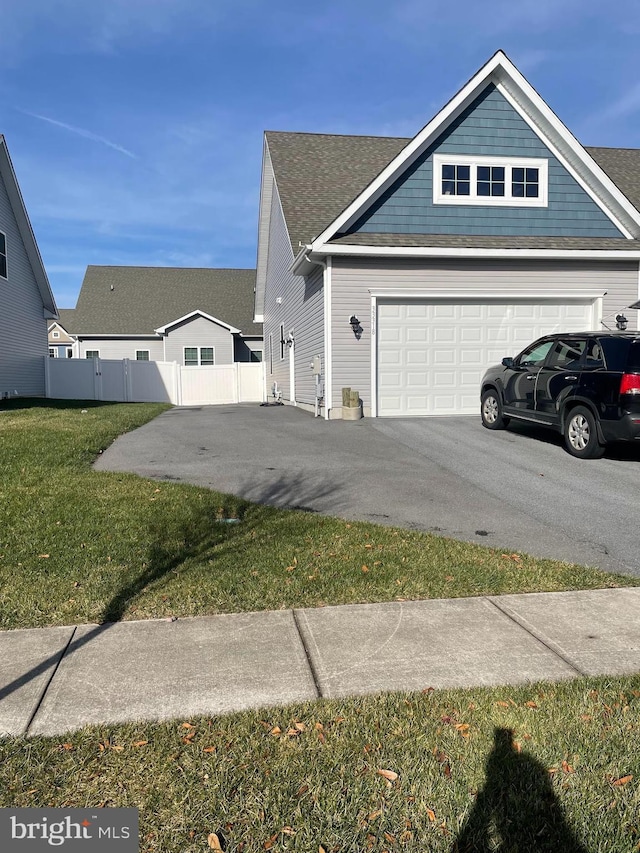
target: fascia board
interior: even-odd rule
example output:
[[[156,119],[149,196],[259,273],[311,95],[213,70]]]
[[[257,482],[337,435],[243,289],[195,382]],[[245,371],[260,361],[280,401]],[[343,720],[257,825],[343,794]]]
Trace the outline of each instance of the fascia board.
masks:
[[[172,321],[159,328],[154,330],[158,334],[162,335],[165,334],[172,328],[178,324],[189,320],[199,316],[203,318],[227,329],[232,333],[240,333],[240,330],[202,311],[196,310],[182,317]]]
[[[270,231],[271,207],[273,189],[275,184],[267,138],[265,133],[263,141],[262,170],[261,174],[260,195],[258,214],[258,239],[256,263],[256,283],[254,301],[254,315],[264,314],[268,253],[268,242]],[[266,246],[260,238],[262,232],[266,233]],[[261,227],[264,222],[265,228]]]
[[[449,248],[445,247],[389,247],[340,244],[328,244],[314,249],[314,254],[320,256],[328,255],[339,256],[388,257],[443,258],[531,258],[606,260],[613,259],[624,260],[640,260],[640,249],[631,250],[533,249]]]
[[[393,181],[401,170],[407,168],[437,136],[441,134],[447,125],[459,115],[487,83],[494,72],[508,58],[499,50],[414,138],[405,147],[368,186],[312,243],[313,250],[319,244],[327,241],[343,228],[357,219],[364,209],[379,197]]]
[[[117,334],[104,332],[106,333],[92,333],[84,334],[80,333],[69,336],[79,341],[101,339],[125,339],[156,340],[160,339],[160,336],[156,334],[136,334],[132,333],[128,334]]]
[[[58,314],[56,304],[30,221],[8,150],[4,136],[0,135],[0,174],[3,179],[21,237],[35,278],[39,289],[45,313],[45,318],[57,318]]]

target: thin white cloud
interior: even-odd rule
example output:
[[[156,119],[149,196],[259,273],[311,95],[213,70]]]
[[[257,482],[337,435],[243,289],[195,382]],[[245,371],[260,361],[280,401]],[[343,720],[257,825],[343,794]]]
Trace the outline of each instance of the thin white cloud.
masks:
[[[23,114],[61,128],[87,139],[101,144],[119,152],[133,159],[138,159],[137,155],[122,146],[88,130],[42,115],[23,110],[18,110]]]

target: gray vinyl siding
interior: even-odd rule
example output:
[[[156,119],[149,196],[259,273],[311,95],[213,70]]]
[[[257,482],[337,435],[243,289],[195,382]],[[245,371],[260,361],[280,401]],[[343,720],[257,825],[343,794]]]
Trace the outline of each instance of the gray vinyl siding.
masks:
[[[47,328],[51,320],[45,320],[43,301],[17,225],[4,182],[0,176],[0,229],[6,236],[8,279],[0,278],[0,393],[18,391],[18,396],[43,396],[45,392],[44,377],[44,358],[48,356]]]
[[[638,311],[625,309],[639,297],[639,271],[637,262],[505,261],[443,260],[439,261],[401,260],[396,261],[364,260],[354,262],[334,258],[332,270],[332,407],[341,409],[341,387],[349,387],[360,392],[366,414],[371,406],[371,291],[395,293],[415,293],[428,297],[430,291],[453,290],[473,294],[504,292],[506,299],[517,291],[552,296],[554,292],[607,291],[603,301],[603,320],[615,329],[615,315],[623,310],[629,320],[629,329],[637,329]],[[354,311],[362,323],[363,334],[358,342],[346,320]]]
[[[98,350],[102,359],[127,359],[136,360],[136,350],[149,350],[149,361],[164,361],[163,344],[162,340],[151,340],[128,338],[126,339],[109,339],[83,340],[79,342],[79,357],[84,358],[87,350]]]
[[[277,190],[274,185],[272,197],[267,265],[267,280],[264,325],[264,330],[267,391],[270,395],[273,383],[277,382],[285,400],[291,400],[289,348],[284,347],[284,359],[280,358],[280,325],[284,325],[284,338],[293,330],[295,342],[294,348],[295,366],[295,390],[296,402],[313,405],[315,401],[315,383],[310,366],[313,355],[320,355],[324,371],[323,274],[322,266],[309,277],[294,276],[289,270],[293,256]],[[269,335],[273,340],[273,372],[270,372]]]
[[[234,352],[233,337],[228,329],[202,317],[197,317],[171,328],[167,336],[165,349],[166,361],[176,361],[180,364],[184,364],[184,347],[215,347],[214,358],[216,365],[230,364],[234,362]]]
[[[350,230],[354,232],[380,233],[590,237],[624,237],[621,233],[495,87],[491,84],[445,132],[393,185]],[[535,158],[548,160],[548,207],[528,207],[485,205],[433,204],[433,153],[455,155]]]

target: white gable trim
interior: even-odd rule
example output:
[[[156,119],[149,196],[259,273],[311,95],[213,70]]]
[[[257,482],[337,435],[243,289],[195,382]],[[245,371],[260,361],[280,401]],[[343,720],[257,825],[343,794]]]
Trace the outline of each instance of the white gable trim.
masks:
[[[640,214],[578,142],[502,51],[498,51],[477,73],[407,145],[370,184],[311,244],[313,251],[353,224],[372,203],[426,150],[481,92],[492,81],[503,94],[509,94],[509,102],[549,146],[564,165],[573,164],[573,171],[582,173],[581,185],[627,237],[640,236]]]
[[[305,274],[296,268],[304,263],[313,263],[315,258],[329,254],[335,256],[371,256],[433,258],[539,258],[581,260],[640,260],[640,249],[618,250],[552,249],[459,248],[441,247],[393,247],[338,244],[319,245],[311,255],[309,246],[306,254],[298,256],[297,265],[291,269],[298,274]]]
[[[167,334],[168,330],[179,324],[197,317],[201,317],[222,327],[228,329],[230,333],[240,334],[240,330],[200,310],[195,310],[186,315],[171,322],[155,330],[156,333],[162,335]]]

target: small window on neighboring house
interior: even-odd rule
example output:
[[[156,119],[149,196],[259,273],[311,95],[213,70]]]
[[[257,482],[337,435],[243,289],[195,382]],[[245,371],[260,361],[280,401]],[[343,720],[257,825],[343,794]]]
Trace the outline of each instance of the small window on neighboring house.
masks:
[[[6,236],[4,233],[0,232],[0,277],[7,279],[7,249]]]
[[[53,331],[52,333],[52,337],[55,339],[57,339],[60,337],[60,333],[57,331]]]
[[[280,324],[280,359],[283,360],[285,356],[284,351],[285,351],[284,328],[284,324]]]
[[[211,366],[215,364],[215,353],[213,347],[184,347],[184,366]]]
[[[49,347],[49,357],[54,358],[56,357],[56,352],[55,348],[51,347]]]
[[[263,358],[263,350],[253,350],[250,354],[250,362],[262,362]]]
[[[136,350],[136,361],[149,361],[150,351],[148,350]]]
[[[68,347],[66,353],[66,357],[68,358],[72,358],[73,356],[73,352],[71,347]]]
[[[85,358],[89,359],[98,358],[99,358],[99,350],[86,350],[85,354]]]

